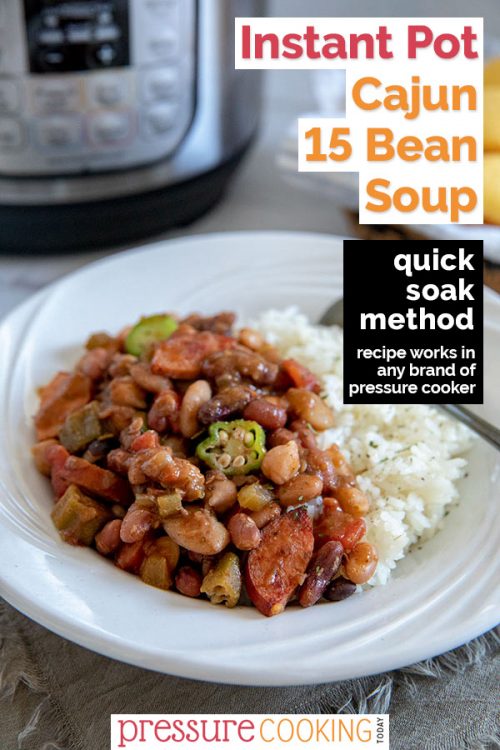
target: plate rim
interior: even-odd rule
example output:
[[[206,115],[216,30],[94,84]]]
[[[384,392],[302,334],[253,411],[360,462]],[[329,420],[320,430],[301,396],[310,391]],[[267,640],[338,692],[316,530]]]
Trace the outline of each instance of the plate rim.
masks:
[[[235,684],[281,686],[296,684],[318,684],[332,681],[332,677],[318,680],[307,678],[300,682],[287,680],[286,671],[281,679],[272,680],[252,674],[242,675],[239,669],[239,678],[229,669],[219,668],[215,677],[201,677],[195,661],[179,659],[177,667],[172,667],[172,653],[166,654],[166,659],[169,663],[168,672],[165,664],[144,664],[144,652],[139,649],[135,652],[124,652],[129,646],[113,639],[106,633],[100,645],[96,640],[97,628],[90,627],[88,622],[79,627],[75,623],[75,617],[66,617],[64,612],[51,616],[46,609],[19,593],[9,584],[0,569],[0,584],[1,592],[5,599],[22,612],[57,634],[96,652],[136,666],[192,679],[213,679],[220,683]],[[236,239],[250,235],[285,240],[290,237],[318,242],[323,241],[329,244],[342,241],[342,237],[320,233],[279,231],[240,232],[217,232],[172,238],[140,246],[96,260],[66,274],[48,286],[37,292],[12,310],[0,323],[0,330],[4,328],[15,314],[19,314],[25,307],[27,311],[37,302],[49,297],[56,288],[75,276],[90,268],[117,261],[123,257],[141,253],[145,250],[173,243],[191,244],[193,241],[202,243],[208,238],[212,240],[222,237]],[[349,679],[379,672],[379,668],[370,671],[362,670],[355,670],[348,676],[341,676],[333,679]],[[408,661],[396,659],[392,664],[388,660],[383,670],[396,669],[406,665]],[[451,644],[445,637],[445,649],[455,648],[463,642],[463,636],[457,635]],[[500,315],[500,295],[485,287],[485,291],[499,307]],[[419,658],[428,658],[430,654],[423,644]],[[440,646],[433,656],[444,651]],[[479,633],[474,633],[468,637],[474,637]],[[208,668],[214,673],[213,667]]]

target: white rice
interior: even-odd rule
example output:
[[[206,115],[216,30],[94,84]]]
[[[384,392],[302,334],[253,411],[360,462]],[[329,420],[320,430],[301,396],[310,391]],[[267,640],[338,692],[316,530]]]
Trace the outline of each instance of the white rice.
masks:
[[[446,417],[439,410],[423,405],[344,405],[342,401],[342,332],[340,328],[315,326],[294,307],[282,311],[269,310],[252,323],[284,356],[296,358],[321,378],[326,399],[336,412],[336,427],[321,434],[319,439],[322,449],[337,442],[356,473],[359,486],[370,497],[371,509],[367,517],[367,539],[377,547],[380,563],[370,585],[386,584],[398,560],[402,559],[414,542],[428,540],[439,528],[448,506],[458,500],[456,482],[464,475],[467,461],[462,455],[470,447],[472,440],[471,432],[461,424]]]

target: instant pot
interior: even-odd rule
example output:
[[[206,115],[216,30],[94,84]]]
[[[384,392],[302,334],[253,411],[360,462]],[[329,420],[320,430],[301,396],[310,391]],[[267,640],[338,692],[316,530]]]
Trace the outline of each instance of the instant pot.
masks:
[[[247,0],[0,0],[0,250],[15,252],[71,250],[126,242],[192,221],[216,202],[255,133],[259,111],[259,72],[234,70],[234,16],[263,15],[263,2]]]

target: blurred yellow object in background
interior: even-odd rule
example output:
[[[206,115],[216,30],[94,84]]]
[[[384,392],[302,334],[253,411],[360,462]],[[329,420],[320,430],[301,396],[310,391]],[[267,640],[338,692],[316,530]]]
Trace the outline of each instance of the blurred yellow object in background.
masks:
[[[486,63],[484,70],[484,86],[500,86],[500,58],[494,58]]]
[[[500,151],[500,85],[496,86],[485,86],[484,91],[484,147],[486,151]]]
[[[500,224],[500,153],[487,153],[484,157],[484,218],[487,223]]]

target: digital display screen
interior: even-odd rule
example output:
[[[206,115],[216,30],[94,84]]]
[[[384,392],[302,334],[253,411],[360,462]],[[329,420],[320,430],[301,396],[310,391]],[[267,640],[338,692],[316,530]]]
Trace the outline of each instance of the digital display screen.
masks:
[[[78,0],[24,0],[30,67],[32,73],[44,73],[69,72],[120,67],[129,65],[129,17],[128,0],[102,0],[94,2]]]

